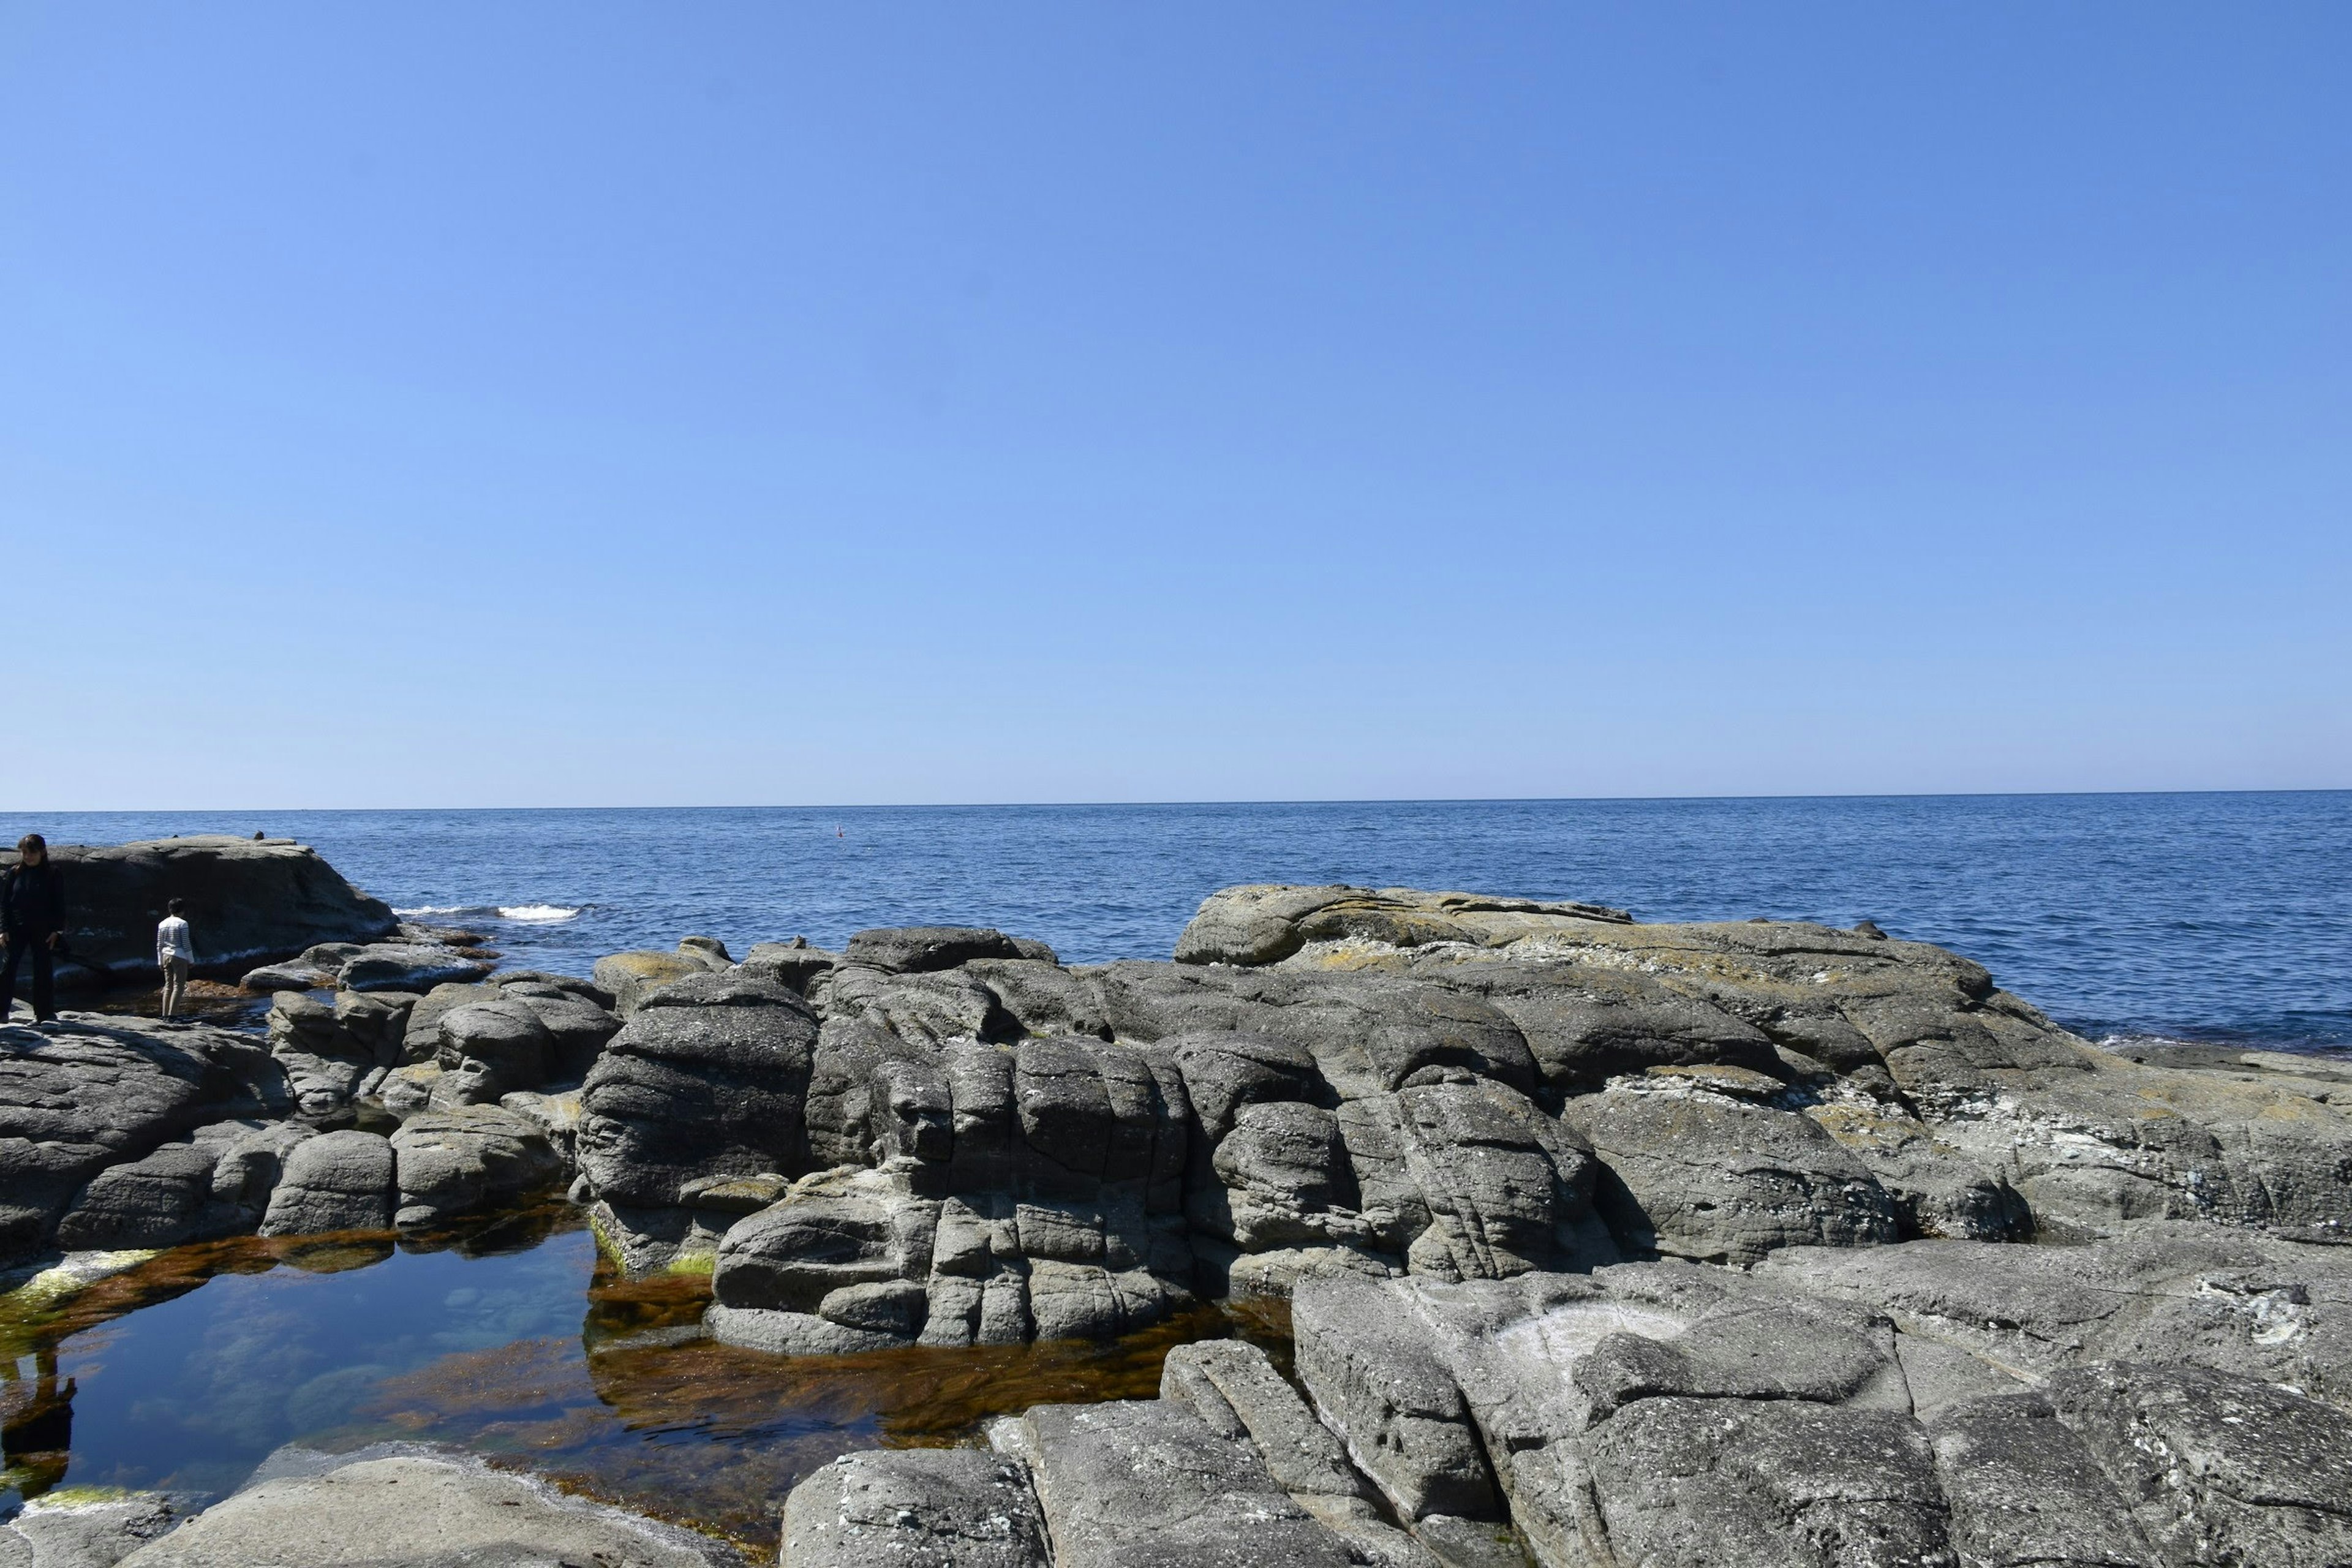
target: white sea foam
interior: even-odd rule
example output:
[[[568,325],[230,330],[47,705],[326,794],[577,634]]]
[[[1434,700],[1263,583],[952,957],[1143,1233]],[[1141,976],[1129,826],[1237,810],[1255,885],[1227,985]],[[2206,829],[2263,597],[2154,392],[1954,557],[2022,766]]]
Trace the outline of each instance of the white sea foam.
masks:
[[[555,923],[571,920],[582,912],[581,909],[542,904],[499,907],[496,912],[502,918],[521,922],[539,923]]]

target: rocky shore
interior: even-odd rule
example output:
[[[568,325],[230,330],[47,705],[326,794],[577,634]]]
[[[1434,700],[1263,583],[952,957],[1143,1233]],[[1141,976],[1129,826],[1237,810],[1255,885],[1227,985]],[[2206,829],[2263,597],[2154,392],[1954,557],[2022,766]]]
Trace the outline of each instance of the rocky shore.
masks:
[[[0,1032],[0,1247],[22,1271],[68,1253],[163,1247],[207,1237],[403,1231],[564,1191],[625,1269],[709,1272],[709,1336],[795,1357],[1120,1335],[1217,1300],[1289,1312],[1295,1367],[1234,1340],[1171,1352],[1158,1400],[1039,1406],[992,1427],[987,1447],[852,1454],[779,1500],[787,1564],[2072,1564],[2352,1563],[2352,1123],[2338,1108],[2352,1074],[2333,1059],[2213,1050],[2179,1067],[2119,1058],[2070,1035],[1962,956],[1878,933],[1785,922],[1654,925],[1602,907],[1400,889],[1245,886],[1211,895],[1167,961],[1066,966],[1044,944],[983,929],[860,931],[839,952],[780,942],[734,955],[709,938],[603,959],[587,978],[497,969],[461,934],[381,924],[275,949],[247,983],[273,993],[265,1040],[232,1029],[90,1014]],[[403,1454],[251,1489],[125,1556],[125,1562],[680,1562],[668,1537],[574,1549],[500,1527],[505,1503],[449,1502],[440,1536],[390,1510],[369,1555],[286,1556],[287,1530],[337,1536],[321,1489],[506,1486],[446,1456]]]

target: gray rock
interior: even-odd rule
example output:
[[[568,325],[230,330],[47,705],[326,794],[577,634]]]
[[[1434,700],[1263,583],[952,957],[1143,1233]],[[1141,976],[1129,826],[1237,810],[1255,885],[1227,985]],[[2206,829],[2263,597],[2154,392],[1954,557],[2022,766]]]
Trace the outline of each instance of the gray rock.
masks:
[[[464,1075],[466,1087],[448,1095],[450,1100],[479,1104],[494,1103],[506,1093],[537,1089],[547,1080],[557,1046],[553,1036],[524,999],[472,1002],[443,1014],[439,1026],[441,1042],[439,1062],[446,1075]]]
[[[2319,1398],[2352,1406],[2352,1256],[2340,1247],[2300,1245],[2221,1226],[2177,1223],[2147,1226],[2130,1236],[2080,1247],[2022,1247],[1995,1244],[1927,1241],[1856,1251],[1789,1250],[1759,1265],[1759,1276],[1887,1312],[1909,1332],[1958,1346],[1989,1362],[2043,1378],[2071,1365],[2105,1360],[2182,1363],[2294,1386]]]
[[[1163,1363],[1160,1397],[1185,1405],[1212,1432],[1229,1440],[1246,1438],[1255,1446],[1276,1484],[1293,1495],[1360,1496],[1362,1486],[1336,1436],[1318,1423],[1295,1391],[1274,1370],[1264,1351],[1244,1341],[1203,1341],[1171,1350]]]
[[[1448,1279],[1499,1279],[1530,1269],[1614,1260],[1606,1238],[1578,1228],[1591,1212],[1596,1165],[1578,1131],[1543,1115],[1531,1100],[1505,1084],[1465,1077],[1407,1088],[1397,1095],[1407,1166],[1431,1216],[1431,1226],[1413,1241],[1407,1254],[1413,1271]]]
[[[1295,1042],[1262,1035],[1211,1033],[1176,1036],[1162,1042],[1174,1055],[1182,1074],[1197,1126],[1208,1147],[1214,1147],[1233,1127],[1235,1117],[1244,1106],[1262,1103],[1293,1101],[1312,1104],[1335,1104],[1337,1098],[1321,1077],[1311,1052]]]
[[[306,1235],[351,1230],[382,1231],[392,1227],[394,1194],[394,1146],[381,1135],[356,1131],[328,1132],[296,1143],[284,1156],[282,1171],[259,1228],[264,1236]]]
[[[351,887],[315,850],[290,841],[193,836],[103,847],[51,845],[49,853],[65,875],[70,892],[70,943],[79,959],[118,982],[156,978],[153,930],[171,897],[184,900],[195,940],[199,973],[231,977],[326,942],[370,942],[390,932],[398,922],[387,906]],[[17,863],[14,848],[0,852],[0,869]]]
[[[813,982],[832,971],[842,960],[838,952],[809,946],[803,938],[786,942],[753,943],[738,967],[745,973],[776,983],[805,997]]]
[[[896,1333],[842,1324],[818,1315],[779,1309],[741,1308],[715,1303],[707,1310],[701,1325],[707,1336],[717,1342],[786,1357],[829,1357],[903,1348],[911,1342]]]
[[[360,942],[326,942],[314,945],[300,954],[297,962],[331,975],[338,973],[349,960],[365,951],[366,944]]]
[[[1004,1014],[1010,1015],[1022,1032],[1041,1036],[1082,1035],[1108,1039],[1112,1033],[1099,992],[1089,977],[1063,968],[1047,955],[1016,959],[968,961],[961,971],[984,984],[997,998]],[[1034,945],[1047,954],[1051,951],[1016,938],[1013,944],[1026,952]]]
[[[1139,1568],[1143,1565],[1200,1565],[1203,1568],[1340,1568],[1353,1561],[1346,1543],[1279,1489],[1254,1447],[1216,1436],[1190,1410],[1172,1401],[1156,1400],[1032,1407],[1018,1423],[1057,1568]]]
[[[409,943],[370,944],[346,959],[335,974],[340,986],[358,992],[394,991],[423,994],[442,984],[478,981],[491,973],[494,965],[488,961],[468,957],[446,948]]]
[[[2284,1568],[2313,1568],[2352,1561],[2352,1415],[2264,1383],[2196,1367],[2105,1363],[2061,1373],[2044,1391],[2058,1420],[2074,1434],[2116,1488],[2142,1532],[2166,1562],[2259,1563]]]
[[[818,1026],[801,998],[779,986],[745,976],[700,975],[674,982],[649,998],[598,1058],[584,1082],[577,1160],[593,1192],[615,1204],[674,1205],[685,1183],[700,1178],[803,1173],[811,1163],[803,1116]]]
[[[112,1496],[41,1497],[30,1500],[0,1528],[0,1568],[111,1568],[127,1555],[165,1533],[180,1522],[180,1515],[172,1500],[161,1494],[134,1492]]]
[[[334,984],[334,974],[298,961],[259,966],[245,971],[238,983],[245,990],[266,993],[325,989]]]
[[[372,1458],[366,1450],[341,1461],[317,1455],[310,1471],[259,1481],[121,1560],[126,1568],[542,1568],[594,1563],[603,1568],[736,1568],[741,1560],[716,1542],[614,1510],[563,1496],[542,1485],[454,1458],[410,1452]]]
[[[193,1025],[71,1014],[40,1030],[0,1026],[0,1262],[31,1257],[50,1244],[56,1224],[70,1202],[106,1167],[141,1157],[205,1125],[238,1118],[281,1116],[292,1104],[282,1068],[255,1041],[235,1033]]]
[[[437,1062],[441,1044],[440,1022],[448,1013],[467,1005],[499,1000],[503,994],[498,986],[478,983],[451,983],[433,986],[414,1005],[404,1032],[400,1065],[415,1065]]]
[[[1592,1521],[1617,1561],[1675,1568],[1769,1568],[1842,1563],[1949,1564],[1945,1503],[1928,1442],[1915,1422],[1895,1411],[1842,1409],[1804,1402],[1662,1397],[1633,1403],[1591,1432],[1581,1446],[1598,1517]]]
[[[1370,942],[1404,949],[1439,942],[1497,945],[1533,922],[1628,922],[1627,912],[1601,906],[1496,898],[1463,893],[1424,893],[1411,889],[1255,885],[1227,888],[1209,896],[1178,940],[1174,955],[1179,963],[1263,965],[1291,957],[1311,942]]]
[[[705,936],[688,936],[681,939],[675,950],[680,958],[695,965],[704,973],[721,973],[732,967],[734,963],[724,943],[719,939]]]
[[[160,1248],[178,1245],[203,1233],[212,1194],[216,1152],[189,1142],[164,1145],[143,1158],[103,1169],[75,1199],[58,1225],[57,1244],[67,1249]]]
[[[1641,973],[1591,965],[1494,963],[1422,968],[1423,975],[1443,975],[1482,996],[1520,1028],[1547,1086],[1558,1095],[1597,1091],[1612,1077],[1667,1066],[1723,1065],[1772,1074],[1780,1070],[1773,1043],[1764,1032],[1704,999],[1686,995]]]
[[[509,984],[500,987],[502,1000],[528,1010],[546,1031],[549,1040],[546,1055],[546,1074],[551,1080],[575,1082],[583,1079],[621,1026],[618,1017],[587,997],[549,987],[543,989],[525,984],[526,989]]]
[[[1599,1185],[1595,1205],[1622,1247],[1633,1255],[1662,1255],[1747,1266],[1781,1247],[1799,1245],[1862,1246],[1897,1240],[1900,1230],[1894,1204],[1865,1164],[1814,1121],[1801,1115],[1708,1091],[1697,1082],[1645,1076],[1640,1080],[1620,1080],[1606,1092],[1569,1101],[1562,1117],[1587,1138],[1607,1172]]]
[[[1317,1420],[1299,1396],[1276,1372],[1263,1351],[1244,1341],[1210,1341],[1175,1348],[1163,1362],[1160,1398],[1184,1405],[1216,1436],[1254,1446],[1273,1479],[1305,1510],[1344,1539],[1360,1560],[1394,1568],[1434,1568],[1435,1560],[1426,1549],[1382,1520],[1370,1501],[1370,1489],[1354,1469],[1338,1438]]]
[[[390,1066],[373,1032],[364,1037],[346,1028],[335,1005],[310,993],[282,991],[274,995],[267,1024],[271,1053],[282,1066],[299,1109],[305,1115],[322,1116],[348,1103],[377,1070]]]
[[[688,976],[709,973],[699,960],[672,952],[641,950],[609,955],[598,960],[592,971],[594,984],[614,997],[614,1010],[625,1022],[633,1016],[644,1000],[666,985]]]
[[[820,1468],[794,1488],[784,1504],[782,1562],[793,1568],[1044,1568],[1048,1561],[1044,1526],[1024,1468],[1016,1461],[977,1449],[918,1448],[850,1453]]]
[[[720,1244],[712,1277],[713,1298],[721,1305],[814,1313],[845,1287],[887,1282],[912,1282],[919,1289],[930,1274],[933,1233],[938,1226],[938,1204],[910,1196],[876,1172],[814,1183],[730,1226]]]
[[[1301,1282],[1294,1297],[1293,1317],[1297,1373],[1325,1418],[1344,1436],[1358,1465],[1383,1492],[1400,1517],[1409,1522],[1435,1515],[1496,1522],[1507,1518],[1468,1402],[1409,1296],[1386,1287],[1337,1279]]]
[[[1937,1413],[1927,1425],[1949,1513],[1950,1542],[1963,1563],[2081,1565],[2090,1568],[2158,1568],[2161,1562],[2095,1459],[2041,1394],[2022,1393],[1963,1400]]]
[[[397,1160],[398,1206],[393,1219],[403,1227],[436,1223],[456,1215],[514,1200],[551,1184],[562,1172],[562,1163],[541,1128],[531,1119],[495,1105],[476,1105],[422,1112],[408,1119],[389,1142]]]
[[[947,970],[975,959],[1020,959],[1027,956],[1014,940],[991,928],[928,926],[868,930],[853,934],[844,952],[844,963],[891,973],[914,973]]]

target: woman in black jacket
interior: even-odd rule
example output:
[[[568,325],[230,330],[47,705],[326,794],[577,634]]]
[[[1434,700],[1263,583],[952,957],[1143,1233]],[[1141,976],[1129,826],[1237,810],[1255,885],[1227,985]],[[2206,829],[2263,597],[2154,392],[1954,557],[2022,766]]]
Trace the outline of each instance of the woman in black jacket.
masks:
[[[29,952],[33,968],[31,999],[37,1021],[54,1020],[54,955],[62,943],[65,918],[62,879],[57,867],[49,861],[45,839],[38,834],[26,834],[19,842],[20,862],[0,877],[0,1022],[5,1022],[12,1008],[16,978],[24,958]]]

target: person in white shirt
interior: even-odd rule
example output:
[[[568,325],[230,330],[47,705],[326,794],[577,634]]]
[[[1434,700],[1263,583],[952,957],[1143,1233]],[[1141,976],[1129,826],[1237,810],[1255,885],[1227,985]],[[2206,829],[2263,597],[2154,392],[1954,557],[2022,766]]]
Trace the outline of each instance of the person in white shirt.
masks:
[[[156,929],[156,959],[163,974],[161,1017],[174,1018],[184,997],[185,985],[192,967],[193,944],[190,928],[184,915],[185,900],[175,898],[167,902],[167,916]]]

